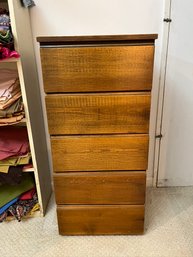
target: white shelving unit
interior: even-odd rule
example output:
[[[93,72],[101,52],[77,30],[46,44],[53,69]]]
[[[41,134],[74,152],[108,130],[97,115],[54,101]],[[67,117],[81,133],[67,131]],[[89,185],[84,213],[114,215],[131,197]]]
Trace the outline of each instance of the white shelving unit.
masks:
[[[38,198],[40,206],[40,213],[43,217],[52,191],[51,182],[49,162],[45,129],[41,100],[41,96],[40,91],[33,44],[30,21],[28,9],[23,7],[20,0],[0,0],[0,7],[7,8],[10,14],[12,31],[14,39],[15,50],[19,52],[21,58],[17,59],[12,59],[0,61],[0,68],[4,67],[17,68],[19,76],[20,83],[25,113],[25,119],[21,121],[22,125],[27,126],[29,140],[32,157],[33,166]]]

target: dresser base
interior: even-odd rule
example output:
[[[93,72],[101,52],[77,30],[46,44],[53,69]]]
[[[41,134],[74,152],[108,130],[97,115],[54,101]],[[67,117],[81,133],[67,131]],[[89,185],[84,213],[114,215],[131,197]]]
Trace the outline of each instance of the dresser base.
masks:
[[[62,235],[136,235],[143,234],[144,228],[144,205],[80,205],[82,206],[75,205],[58,205],[57,209],[59,232]]]

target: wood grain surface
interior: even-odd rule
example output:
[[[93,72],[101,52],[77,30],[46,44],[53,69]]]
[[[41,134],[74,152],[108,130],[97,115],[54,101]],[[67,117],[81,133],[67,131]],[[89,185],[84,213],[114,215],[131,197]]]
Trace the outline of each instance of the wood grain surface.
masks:
[[[112,172],[88,172],[70,173],[54,174],[54,182],[56,202],[58,204],[144,204],[145,202],[146,173],[144,171],[138,172]]]
[[[157,34],[147,35],[114,35],[92,36],[75,36],[41,37],[37,38],[41,46],[40,50],[46,103],[49,130],[51,137],[52,159],[54,174],[54,184],[57,208],[59,231],[61,235],[122,235],[142,234],[144,227],[144,215],[146,172],[148,161],[149,123],[154,53],[154,44]]]
[[[91,136],[52,136],[51,140],[53,163],[53,168],[54,172],[75,171],[85,171],[128,170],[147,170],[148,152],[148,135],[107,135],[95,136]]]
[[[74,94],[70,95],[66,94],[58,95],[48,95],[46,98],[47,115],[48,119],[49,131],[51,135],[68,134],[92,134],[135,133],[148,133],[149,129],[149,124],[150,104],[151,98],[150,93],[141,93],[137,94],[127,93],[113,93],[115,94],[105,93],[101,94]]]
[[[96,43],[98,44],[102,43],[103,44],[119,43],[125,44],[123,43],[128,43],[137,42],[142,44],[143,43],[149,42],[150,43],[154,43],[154,40],[157,39],[158,35],[156,34],[132,34],[130,35],[96,35],[76,36],[47,36],[37,37],[37,41],[41,43],[41,45],[47,45],[58,44],[56,45],[65,44],[92,44]]]
[[[70,206],[58,205],[57,209],[59,232],[62,235],[85,235],[120,234],[142,234],[144,225],[144,205],[97,205],[93,206],[89,205],[78,206],[68,205]]]
[[[48,48],[41,48],[41,58],[45,92],[49,93],[54,92],[88,92],[111,91],[130,91],[151,90],[152,84],[153,61],[154,51],[154,45],[149,45],[145,46],[122,46],[80,47]]]

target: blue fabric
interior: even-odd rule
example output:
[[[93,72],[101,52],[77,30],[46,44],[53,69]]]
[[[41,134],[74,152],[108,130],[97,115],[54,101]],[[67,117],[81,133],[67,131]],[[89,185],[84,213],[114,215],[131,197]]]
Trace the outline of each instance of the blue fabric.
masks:
[[[4,30],[6,31],[9,30],[10,24],[10,19],[8,15],[6,14],[1,14],[0,17],[0,29],[1,31]]]
[[[16,201],[20,198],[18,197],[15,198],[0,208],[0,215],[5,211],[12,205],[16,202],[18,202]]]

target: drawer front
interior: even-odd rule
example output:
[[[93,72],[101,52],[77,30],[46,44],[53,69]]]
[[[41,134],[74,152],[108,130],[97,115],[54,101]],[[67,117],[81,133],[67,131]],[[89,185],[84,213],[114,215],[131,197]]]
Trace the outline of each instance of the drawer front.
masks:
[[[57,204],[144,204],[145,200],[146,172],[124,172],[120,171],[118,172],[92,172],[70,173],[66,173],[55,175],[54,176],[55,195]]]
[[[112,91],[125,91],[132,90],[130,91],[151,90],[152,84],[153,61],[154,49],[153,45],[144,45],[139,46],[114,46],[80,47],[47,48],[41,48],[41,55],[43,76],[45,92],[89,92]]]
[[[91,235],[114,234],[142,234],[144,227],[144,205],[118,205],[120,206],[107,205],[99,206],[101,205],[94,206],[84,205],[82,206],[58,206],[57,209],[58,221],[59,229],[59,233],[63,235]]]
[[[148,135],[126,135],[128,136],[106,135],[100,136],[55,136],[51,137],[51,141],[53,162],[53,168],[55,172],[76,171],[100,171],[131,170],[147,170],[148,152]]]
[[[47,115],[50,134],[54,135],[65,134],[90,134],[135,133],[148,133],[149,128],[149,124],[150,102],[151,98],[150,93],[144,94],[116,94],[102,94],[54,95],[48,95],[46,98]]]

